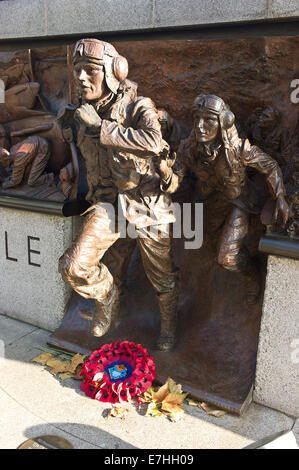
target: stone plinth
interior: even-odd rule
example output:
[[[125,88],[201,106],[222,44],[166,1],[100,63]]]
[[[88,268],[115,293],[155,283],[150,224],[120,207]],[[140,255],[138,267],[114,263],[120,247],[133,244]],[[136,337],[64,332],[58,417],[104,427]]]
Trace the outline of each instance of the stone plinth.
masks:
[[[282,411],[293,416],[299,416],[299,326],[298,318],[299,304],[299,261],[271,255],[268,259],[268,268],[259,341],[254,396],[254,401]]]
[[[0,312],[9,316],[51,331],[55,330],[59,325],[63,317],[65,308],[69,298],[70,290],[62,280],[57,268],[59,258],[71,243],[75,224],[76,218],[66,218],[56,215],[50,215],[39,213],[0,207],[0,268],[1,272],[0,281]]]

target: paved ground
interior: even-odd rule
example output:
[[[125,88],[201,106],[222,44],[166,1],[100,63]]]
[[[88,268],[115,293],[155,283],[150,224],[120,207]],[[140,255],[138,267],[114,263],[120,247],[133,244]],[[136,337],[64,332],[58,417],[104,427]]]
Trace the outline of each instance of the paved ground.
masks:
[[[294,429],[299,434],[299,426],[295,419],[277,411],[252,403],[242,418],[226,414],[223,418],[209,416],[199,409],[186,405],[186,413],[179,422],[173,423],[165,417],[150,418],[144,416],[145,408],[130,407],[130,411],[125,420],[116,418],[104,419],[109,406],[88,398],[79,390],[79,382],[72,379],[62,381],[50,374],[42,365],[30,361],[41,353],[36,347],[45,347],[49,332],[4,316],[0,314],[0,347],[4,345],[4,358],[0,358],[0,449],[14,449],[28,438],[43,434],[56,434],[67,438],[77,449],[129,449],[133,448],[146,449],[186,449],[190,448],[205,449],[217,449],[242,448],[259,439],[280,431]]]

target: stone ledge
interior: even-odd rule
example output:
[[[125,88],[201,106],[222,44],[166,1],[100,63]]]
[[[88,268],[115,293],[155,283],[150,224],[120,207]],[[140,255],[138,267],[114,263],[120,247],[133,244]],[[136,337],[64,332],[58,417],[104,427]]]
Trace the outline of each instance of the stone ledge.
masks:
[[[242,1],[229,0],[224,3],[220,0],[184,0],[128,0],[76,0],[31,0],[27,3],[22,0],[1,0],[0,5],[0,11],[1,25],[0,40],[6,40],[26,38],[42,38],[97,33],[151,31],[176,27],[185,28],[214,25],[249,23],[273,20],[294,20],[299,18],[299,8],[297,0],[290,0],[287,4],[282,0],[258,0]]]
[[[292,416],[299,417],[298,395],[299,391],[299,331],[298,320],[299,260],[291,259],[269,255],[268,260],[267,277],[264,298],[263,312],[260,331],[254,392],[253,396],[254,402],[279,410]]]

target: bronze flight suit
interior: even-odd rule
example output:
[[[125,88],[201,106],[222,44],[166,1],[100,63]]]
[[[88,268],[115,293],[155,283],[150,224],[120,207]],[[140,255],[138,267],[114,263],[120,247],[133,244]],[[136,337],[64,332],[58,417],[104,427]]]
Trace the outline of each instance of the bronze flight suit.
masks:
[[[164,237],[149,230],[153,226],[166,230],[174,219],[167,209],[171,201],[170,195],[160,191],[160,179],[155,170],[153,158],[159,154],[165,144],[162,138],[157,112],[151,99],[136,96],[137,85],[126,79],[121,85],[116,96],[103,108],[95,108],[102,119],[101,131],[97,136],[91,136],[82,124],[78,129],[76,140],[86,164],[89,192],[85,198],[93,204],[87,211],[84,223],[73,244],[60,259],[60,271],[65,281],[84,298],[93,298],[104,305],[109,302],[116,285],[120,290],[129,259],[137,242],[139,246],[145,271],[158,297],[162,317],[175,310],[177,302],[176,270],[172,260],[170,235]],[[121,238],[118,228],[114,229],[113,215],[105,203],[111,203],[116,210],[118,202],[125,210],[125,219],[136,228],[137,239]],[[101,260],[108,249],[109,269]]]
[[[262,208],[257,192],[246,174],[246,168],[251,167],[264,175],[268,188],[273,199],[285,194],[281,170],[276,161],[258,147],[250,144],[249,140],[239,138],[234,125],[229,131],[230,148],[228,152],[230,159],[226,157],[223,144],[218,150],[217,157],[211,153],[210,157],[205,150],[204,144],[197,144],[193,131],[187,139],[181,143],[178,153],[178,158],[168,179],[162,183],[163,190],[172,193],[177,190],[187,170],[191,171],[197,178],[202,196],[207,199],[207,203],[212,202],[214,212],[210,214],[209,220],[217,222],[218,215],[227,214],[224,226],[219,241],[217,260],[220,265],[228,270],[246,272],[252,270],[247,251],[243,244],[249,228],[249,213],[258,214]]]
[[[10,154],[13,162],[12,165],[12,173],[8,181],[5,185],[5,188],[15,187],[22,183],[22,181],[26,183],[30,186],[38,186],[50,181],[53,181],[54,175],[44,173],[47,164],[50,156],[50,151],[48,142],[43,138],[39,136],[31,136],[10,148]]]

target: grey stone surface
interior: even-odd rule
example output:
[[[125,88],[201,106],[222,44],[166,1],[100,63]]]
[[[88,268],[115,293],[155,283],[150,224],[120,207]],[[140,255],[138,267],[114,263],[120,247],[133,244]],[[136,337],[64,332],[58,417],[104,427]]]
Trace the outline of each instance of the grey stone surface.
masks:
[[[217,24],[251,22],[272,19],[298,18],[299,14],[298,2],[294,0],[287,2],[280,0],[243,0],[239,1],[231,0],[224,2],[220,0],[170,0],[50,0],[31,0],[30,2],[22,0],[5,0],[0,2],[0,20],[1,26],[0,39],[7,39],[45,37],[78,34],[86,35],[94,33],[117,32],[127,32],[153,30],[160,28],[183,27]]]
[[[43,36],[46,31],[46,8],[47,0],[30,0],[30,2],[21,0],[5,0],[0,2],[0,19],[1,29],[0,38],[5,39],[9,38],[34,37]]]
[[[145,407],[129,405],[130,412],[124,421],[116,418],[104,419],[110,404],[100,403],[87,397],[79,390],[79,382],[69,379],[62,381],[49,373],[45,367],[30,360],[41,352],[37,347],[44,347],[48,336],[48,332],[38,329],[26,335],[28,325],[24,325],[24,335],[7,346],[4,360],[0,361],[0,374],[1,378],[0,389],[0,448],[14,448],[26,439],[47,432],[62,435],[72,442],[76,448],[92,448],[117,449],[143,448],[160,449],[189,449],[193,448],[206,449],[231,448],[236,449],[244,447],[252,442],[280,431],[291,430],[295,420],[282,413],[253,403],[241,418],[227,414],[222,419],[206,415],[201,409],[186,405],[186,414],[176,423],[172,423],[165,417],[153,418],[144,416]],[[23,324],[18,322],[20,331]],[[10,319],[3,317],[3,321]]]
[[[296,441],[299,447],[299,419],[297,419],[294,425],[293,430],[294,436],[295,434]]]
[[[299,15],[299,4],[298,0],[287,0],[289,1],[281,0],[272,0],[270,3],[269,7],[270,7],[269,11],[271,16],[275,17],[278,15],[283,18],[284,17],[292,17],[290,16],[298,17]]]
[[[282,411],[293,416],[299,416],[299,326],[298,318],[299,306],[299,261],[275,256],[268,256],[268,263],[266,284],[258,350],[254,395],[254,401]]]
[[[152,0],[112,0],[103,0],[99,1],[89,0],[51,0],[47,5],[47,26],[46,35],[66,34],[66,28],[72,28],[72,32],[79,32],[83,34],[94,32],[126,30],[138,30],[153,26]]]
[[[268,14],[267,4],[267,0],[262,0],[258,1],[252,0],[247,1],[245,0],[237,1],[233,0],[219,1],[203,0],[199,1],[189,0],[174,0],[170,1],[164,0],[156,0],[156,22],[157,26],[175,26],[186,25],[191,26],[199,24],[215,24],[231,22],[252,21],[267,18]]]
[[[37,329],[36,327],[25,323],[21,323],[14,319],[5,317],[4,315],[0,315],[0,340],[5,342],[5,344],[9,344],[14,341],[16,341],[25,336],[31,333]]]
[[[0,312],[9,316],[52,331],[60,324],[71,289],[63,282],[57,268],[59,258],[72,241],[72,218],[66,218],[4,208],[0,208],[0,268],[1,272],[0,283]]]
[[[98,449],[102,447],[96,446],[91,444],[84,439],[81,439],[60,429],[57,423],[50,424],[44,421],[30,411],[27,410],[23,405],[16,402],[13,397],[9,396],[6,392],[0,389],[0,401],[1,405],[0,424],[2,431],[0,434],[0,449],[16,449],[17,447],[28,439],[47,434],[48,435],[54,435],[64,437],[72,444],[75,449]]]

